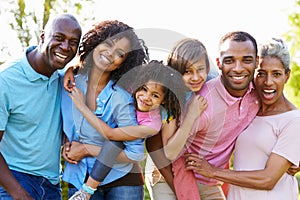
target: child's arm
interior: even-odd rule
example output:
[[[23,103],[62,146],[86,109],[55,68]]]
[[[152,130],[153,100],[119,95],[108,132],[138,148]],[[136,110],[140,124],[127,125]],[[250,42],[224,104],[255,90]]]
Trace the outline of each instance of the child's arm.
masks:
[[[182,123],[178,129],[177,130],[175,122],[171,122],[176,120],[172,120],[169,124],[165,124],[162,129],[162,135],[164,146],[164,150],[167,158],[171,160],[175,160],[182,151],[186,143],[189,136],[191,130],[195,121],[207,107],[207,103],[205,98],[201,96],[197,95],[191,100],[191,101],[188,107],[188,110],[184,118]]]
[[[76,108],[81,112],[84,117],[90,124],[93,127],[106,138],[109,140],[121,141],[125,141],[134,140],[140,138],[145,138],[149,136],[151,136],[159,132],[156,130],[150,127],[143,125],[133,126],[129,126],[118,128],[112,128],[99,118],[86,106],[82,92],[77,88],[73,86],[72,91],[69,95],[70,96]]]
[[[69,92],[71,92],[73,87],[75,87],[74,71],[74,67],[69,67],[66,71],[64,75],[63,86],[64,84],[64,89]]]

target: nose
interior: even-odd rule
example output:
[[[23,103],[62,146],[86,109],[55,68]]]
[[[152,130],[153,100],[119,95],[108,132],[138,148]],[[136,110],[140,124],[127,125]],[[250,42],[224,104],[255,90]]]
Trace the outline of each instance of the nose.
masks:
[[[238,59],[235,63],[234,70],[236,72],[241,72],[243,69],[242,62],[239,60]]]
[[[64,40],[61,44],[61,48],[66,51],[68,51],[70,49],[70,45],[68,40]]]
[[[271,75],[267,75],[265,80],[264,83],[266,85],[271,85],[273,83],[272,76]]]
[[[191,79],[194,81],[198,81],[200,78],[200,72],[199,74],[196,70],[196,72],[193,72]]]

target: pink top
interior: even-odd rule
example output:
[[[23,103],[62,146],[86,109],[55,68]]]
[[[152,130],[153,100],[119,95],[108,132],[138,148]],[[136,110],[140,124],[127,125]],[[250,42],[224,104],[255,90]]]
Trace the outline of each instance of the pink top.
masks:
[[[225,88],[221,81],[221,76],[211,80],[205,84],[203,86],[199,93],[206,98],[208,105],[207,109],[203,112],[199,118],[195,123],[193,127],[187,142],[186,147],[189,152],[197,153],[203,157],[214,166],[224,168],[228,162],[232,153],[237,136],[247,127],[257,114],[259,107],[259,102],[252,83],[250,84],[249,88],[244,96],[237,98],[230,95]],[[191,188],[193,183],[187,179],[183,178],[185,175],[189,171],[183,170],[184,159],[178,159],[173,163],[174,183],[176,190],[176,194],[183,193],[186,188]],[[219,182],[216,180],[207,178],[195,173],[195,176],[198,182],[207,185],[214,185]],[[177,177],[180,181],[176,181]]]
[[[242,170],[257,170],[264,169],[267,161],[271,153],[274,153],[279,155],[286,159],[296,166],[299,166],[300,156],[299,154],[300,150],[299,140],[300,142],[300,136],[299,132],[300,128],[300,111],[298,110],[291,111],[276,115],[268,116],[257,116],[248,128],[242,133],[241,133],[236,142],[234,162],[234,169],[239,171]],[[231,185],[229,191],[228,198],[233,200],[238,199],[248,200],[257,199],[281,200],[280,199],[298,200],[298,185],[296,177],[285,173],[279,180],[272,190],[257,190]]]
[[[159,131],[161,128],[162,124],[162,120],[161,116],[160,111],[159,109],[155,109],[148,112],[141,112],[137,110],[136,109],[137,120],[139,125],[144,125],[153,128],[155,130]]]
[[[187,145],[188,151],[191,152],[197,153],[203,157],[214,166],[223,168],[228,162],[231,156],[237,136],[250,124],[256,115],[259,109],[259,102],[252,83],[250,85],[246,93],[243,97],[232,97],[227,91],[221,81],[220,76],[210,81],[205,85],[203,86],[199,94],[207,99],[208,107],[195,123],[187,144],[192,143],[191,145]],[[196,174],[197,180],[201,183],[209,185],[213,185],[217,183],[217,181]]]

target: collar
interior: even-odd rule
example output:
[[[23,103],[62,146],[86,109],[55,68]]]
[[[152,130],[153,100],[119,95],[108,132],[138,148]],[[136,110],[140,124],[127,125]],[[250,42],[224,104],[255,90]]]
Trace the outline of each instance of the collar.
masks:
[[[216,81],[216,89],[219,94],[223,99],[229,106],[232,105],[238,101],[239,101],[249,94],[250,93],[255,90],[253,82],[250,82],[249,86],[244,96],[240,97],[235,97],[230,94],[226,89],[224,85],[221,80],[221,75],[215,78],[219,80]]]

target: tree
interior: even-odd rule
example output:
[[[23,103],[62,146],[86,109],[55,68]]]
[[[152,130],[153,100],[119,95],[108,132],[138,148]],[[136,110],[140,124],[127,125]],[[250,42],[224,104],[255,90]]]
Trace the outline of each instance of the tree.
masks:
[[[300,0],[296,0],[294,8],[295,10],[290,14],[289,14],[288,18],[291,29],[286,33],[284,35],[288,44],[290,48],[291,62],[291,76],[289,82],[287,83],[286,92],[289,97],[294,104],[300,109],[300,11],[299,13],[300,5]]]
[[[39,1],[31,0],[2,0],[0,8],[0,14],[4,14],[8,15],[8,23],[11,29],[17,33],[17,37],[20,42],[21,49],[23,50],[31,44],[37,44],[39,40],[39,36],[41,31],[44,27],[48,20],[51,14],[64,13],[71,13],[75,14],[81,18],[77,20],[79,20],[82,25],[86,21],[95,19],[93,17],[89,17],[91,12],[81,12],[85,10],[83,8],[91,9],[94,2],[94,0],[50,0]],[[12,54],[6,49],[8,49],[5,45],[1,45],[0,54],[4,54],[8,55]],[[4,61],[0,60],[0,66]],[[89,16],[84,16],[88,14]]]

